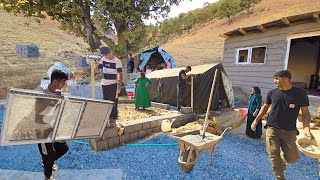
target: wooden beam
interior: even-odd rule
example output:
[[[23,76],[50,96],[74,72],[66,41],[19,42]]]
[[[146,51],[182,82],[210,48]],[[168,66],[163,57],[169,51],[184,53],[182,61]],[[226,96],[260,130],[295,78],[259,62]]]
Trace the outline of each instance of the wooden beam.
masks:
[[[242,35],[246,35],[247,33],[244,29],[240,28],[238,30]]]
[[[315,22],[320,22],[319,14],[315,13],[314,12],[313,17]]]
[[[290,26],[290,21],[285,17],[284,16],[281,20],[286,26]]]
[[[218,35],[223,38],[230,38],[230,36],[223,34]]]
[[[257,27],[259,31],[260,30],[262,32],[267,32],[265,31],[269,30],[262,25],[260,25]]]

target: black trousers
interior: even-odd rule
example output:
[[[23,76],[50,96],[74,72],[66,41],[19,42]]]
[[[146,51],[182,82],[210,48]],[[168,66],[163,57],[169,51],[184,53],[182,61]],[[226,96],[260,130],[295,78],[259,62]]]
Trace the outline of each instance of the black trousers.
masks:
[[[52,169],[54,162],[55,161],[64,155],[68,150],[69,149],[66,143],[55,142],[53,143],[48,143],[38,144],[39,151],[42,157],[42,162],[44,166],[44,173],[46,177],[50,177],[52,174]]]
[[[114,102],[114,105],[112,111],[110,115],[110,118],[115,119],[118,117],[118,99],[116,98],[117,84],[114,84],[110,85],[102,85],[103,95],[103,99],[105,100],[109,100]]]
[[[180,111],[182,104],[183,99],[184,87],[186,86],[177,85],[177,110]]]

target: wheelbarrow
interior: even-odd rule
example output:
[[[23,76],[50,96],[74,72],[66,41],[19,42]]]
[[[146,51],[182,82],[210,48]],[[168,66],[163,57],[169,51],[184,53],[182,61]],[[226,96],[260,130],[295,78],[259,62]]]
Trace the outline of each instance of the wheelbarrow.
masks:
[[[209,150],[210,152],[210,160],[211,166],[213,163],[213,153],[217,144],[219,143],[222,138],[224,134],[228,129],[232,129],[231,127],[227,127],[220,136],[205,132],[205,137],[202,136],[203,132],[200,132],[200,130],[185,133],[179,134],[171,134],[170,136],[179,142],[179,147],[180,151],[178,159],[178,162],[181,170],[187,173],[191,172],[193,169],[197,159],[204,151]]]

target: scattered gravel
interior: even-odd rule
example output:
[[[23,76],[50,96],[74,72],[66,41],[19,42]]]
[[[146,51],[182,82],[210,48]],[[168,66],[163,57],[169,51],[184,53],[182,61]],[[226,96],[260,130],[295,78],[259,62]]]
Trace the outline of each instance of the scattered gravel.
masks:
[[[76,169],[80,170],[95,169],[120,169],[124,174],[126,179],[225,179],[273,179],[273,175],[271,167],[264,143],[260,141],[252,139],[240,137],[227,132],[214,151],[214,162],[212,167],[210,164],[210,153],[207,151],[200,156],[196,163],[194,170],[188,174],[180,171],[177,161],[179,151],[178,146],[136,146],[134,147],[126,146],[103,152],[94,152],[90,151],[87,145],[73,142],[67,142],[70,148],[68,153],[56,162],[61,169]],[[23,170],[27,171],[42,172],[40,156],[37,145],[22,145],[20,146],[14,146],[0,147],[0,169]],[[318,167],[317,160],[309,158],[300,153],[300,158],[296,163],[288,165],[286,173],[287,179],[318,179]],[[142,143],[151,143],[160,144],[172,143],[176,142],[164,133]]]

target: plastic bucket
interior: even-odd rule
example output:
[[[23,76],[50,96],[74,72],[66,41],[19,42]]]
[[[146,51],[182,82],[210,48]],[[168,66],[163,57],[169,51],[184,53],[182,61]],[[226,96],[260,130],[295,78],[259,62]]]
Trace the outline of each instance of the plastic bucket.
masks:
[[[243,116],[247,115],[248,111],[248,109],[246,108],[239,108],[239,109],[241,116]]]

